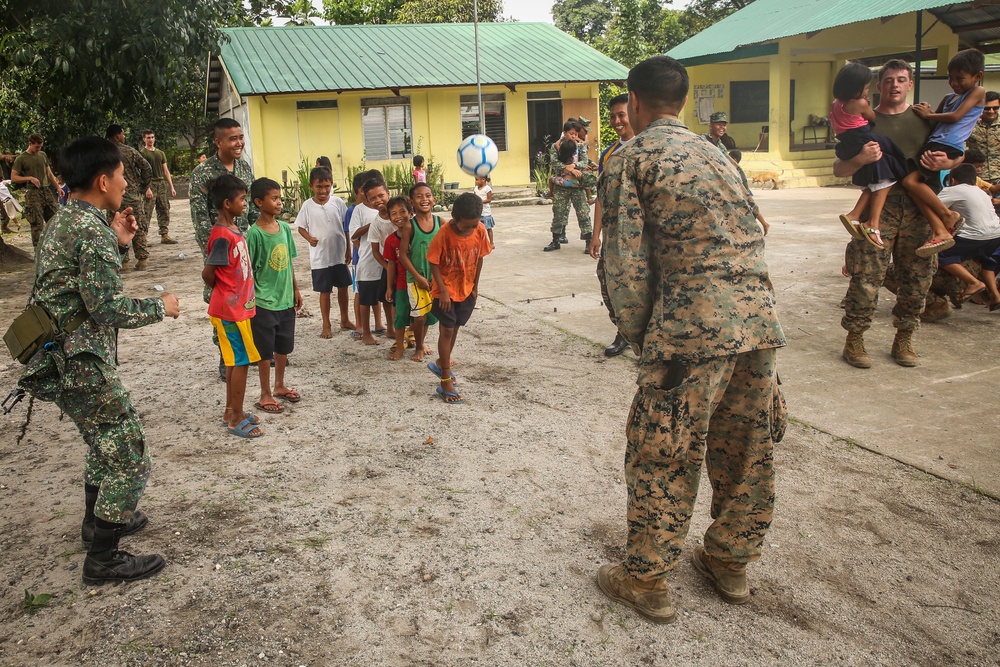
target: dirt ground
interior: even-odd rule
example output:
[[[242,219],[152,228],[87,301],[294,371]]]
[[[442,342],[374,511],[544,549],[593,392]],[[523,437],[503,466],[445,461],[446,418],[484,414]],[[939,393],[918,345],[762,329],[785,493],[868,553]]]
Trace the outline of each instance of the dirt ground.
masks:
[[[370,349],[342,335],[321,341],[316,295],[305,290],[309,318],[300,319],[288,380],[305,398],[280,416],[263,416],[267,437],[251,441],[229,436],[220,424],[224,395],[200,290],[200,261],[183,203],[175,202],[172,230],[180,246],[152,245],[152,271],[124,278],[129,296],[153,296],[155,283],[181,296],[182,317],[120,335],[121,372],[144,421],[155,467],[141,508],[151,516],[148,529],[122,543],[135,553],[160,552],[169,566],[146,582],[93,588],[80,583],[83,443],[74,426],[49,403],[22,404],[0,421],[0,665],[26,665],[310,665],[997,665],[999,652],[1000,530],[998,503],[969,487],[947,482],[794,422],[777,450],[778,506],[762,560],[749,568],[753,598],[744,608],[725,605],[685,559],[670,577],[678,618],[672,626],[655,626],[606,599],[593,584],[596,568],[623,556],[625,495],[622,473],[625,416],[634,390],[635,362],[630,354],[608,361],[597,346],[525,314],[515,293],[484,292],[480,307],[458,339],[456,372],[466,405],[445,406],[434,393],[436,380],[421,363],[386,361],[389,342]],[[4,329],[24,304],[32,273],[23,270],[0,274],[0,324]],[[696,543],[709,522],[706,480],[689,540]],[[21,366],[0,360],[0,394],[12,387]],[[33,614],[22,606],[26,591],[53,597]],[[301,285],[310,284],[304,246],[295,267]],[[506,240],[486,266],[503,266]]]

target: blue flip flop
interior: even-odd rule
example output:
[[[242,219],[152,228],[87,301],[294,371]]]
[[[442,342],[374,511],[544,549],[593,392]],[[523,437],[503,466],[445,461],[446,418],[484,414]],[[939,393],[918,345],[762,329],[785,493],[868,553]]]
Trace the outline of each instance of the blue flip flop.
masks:
[[[462,404],[466,401],[457,393],[444,391],[442,387],[438,386],[435,390],[446,404]]]
[[[262,422],[261,422],[253,412],[248,411],[244,411],[243,415],[245,420],[248,419],[256,426],[260,426]],[[222,425],[228,427],[228,423],[224,418],[222,421]]]
[[[435,363],[437,362],[432,361],[427,364],[427,367],[434,375],[443,380],[443,372],[441,368]],[[454,382],[456,379],[454,374],[452,371],[451,376],[451,380]]]
[[[252,431],[260,425],[258,424],[254,424],[250,418],[246,418],[236,427],[230,427],[227,429],[229,433],[242,438],[246,438],[250,439],[262,437],[264,433],[253,434]]]

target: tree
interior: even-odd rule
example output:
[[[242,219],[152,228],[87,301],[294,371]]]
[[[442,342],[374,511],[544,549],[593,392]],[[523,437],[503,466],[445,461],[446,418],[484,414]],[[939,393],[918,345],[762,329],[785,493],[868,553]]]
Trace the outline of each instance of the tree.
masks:
[[[339,25],[380,24],[386,24],[394,22],[406,0],[323,0],[323,18],[332,24]]]
[[[552,16],[556,27],[583,42],[592,45],[598,43],[603,37],[608,26],[614,15],[611,5],[607,0],[557,0],[552,7]]]
[[[320,18],[324,15],[317,11],[310,0],[293,0],[287,7],[283,16],[287,21],[285,25],[292,26],[311,26],[315,25],[313,18]]]
[[[473,21],[473,0],[408,0],[401,8],[395,23],[468,23]],[[481,0],[478,4],[478,21],[483,22],[494,22],[502,20],[501,14],[503,6],[501,0]]]

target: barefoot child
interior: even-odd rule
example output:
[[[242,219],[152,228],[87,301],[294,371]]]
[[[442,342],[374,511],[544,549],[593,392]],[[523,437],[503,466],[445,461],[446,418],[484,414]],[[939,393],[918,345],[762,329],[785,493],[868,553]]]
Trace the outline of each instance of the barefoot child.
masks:
[[[849,62],[838,72],[833,85],[834,101],[831,108],[830,121],[838,141],[835,153],[840,160],[852,159],[870,142],[878,143],[882,153],[881,159],[858,170],[852,178],[853,183],[864,188],[854,207],[847,215],[840,215],[841,222],[854,238],[863,239],[875,247],[884,248],[880,231],[880,217],[891,187],[909,172],[905,157],[897,146],[886,136],[873,132],[876,115],[868,101],[868,87],[873,77],[871,70],[861,63]],[[858,223],[867,212],[867,225]]]
[[[395,343],[388,358],[395,361],[401,358],[406,348],[405,332],[410,323],[410,312],[406,281],[406,272],[400,261],[400,248],[402,233],[412,234],[410,219],[412,211],[409,199],[400,195],[389,200],[386,206],[390,221],[396,231],[387,237],[384,244],[383,257],[386,262],[387,286],[385,297],[394,304],[394,317]]]
[[[360,194],[364,197],[363,204],[360,200],[353,212],[350,227],[351,241],[357,243],[358,261],[356,269],[357,293],[360,305],[359,310],[360,326],[362,334],[360,340],[366,345],[376,345],[380,344],[373,336],[371,328],[371,309],[375,306],[376,314],[376,333],[380,327],[380,317],[377,307],[385,290],[383,285],[380,292],[379,284],[382,274],[382,266],[373,256],[369,233],[371,226],[379,217],[378,210],[372,206],[373,202],[367,196],[366,189],[370,184],[374,190],[380,183],[387,201],[387,193],[380,173],[378,178],[368,172],[369,179],[359,187]]]
[[[379,301],[386,320],[386,331],[379,332],[390,338],[395,338],[396,334],[393,323],[394,317],[394,306],[392,302],[385,299],[387,288],[387,273],[388,263],[383,256],[385,240],[394,233],[395,229],[390,221],[387,206],[390,197],[384,181],[369,181],[365,187],[365,195],[370,207],[377,210],[377,217],[372,221],[367,235],[367,239],[371,246],[371,256],[380,265],[376,309]]]
[[[250,322],[255,312],[254,280],[246,242],[234,220],[244,215],[247,207],[247,193],[245,185],[241,179],[231,174],[224,174],[208,183],[208,193],[212,205],[218,212],[217,220],[211,229],[207,243],[205,264],[202,274],[203,281],[212,291],[208,309],[210,319],[218,335],[220,349],[226,369],[226,406],[223,418],[231,434],[245,438],[256,438],[263,435],[257,416],[243,411],[248,365],[259,361],[260,357],[254,345]]]
[[[488,175],[485,176],[476,176],[474,192],[483,201],[483,210],[481,219],[487,232],[491,247],[495,248],[493,233],[493,228],[495,224],[492,214],[491,203],[493,199],[493,192],[490,183],[490,179]]]
[[[442,227],[429,246],[427,257],[433,277],[433,313],[440,323],[439,356],[437,362],[429,364],[428,368],[441,379],[441,385],[435,390],[447,404],[463,403],[464,399],[457,393],[452,367],[452,355],[459,327],[466,325],[475,307],[483,260],[492,250],[480,218],[483,203],[474,193],[464,193],[456,198],[452,211],[452,219]]]
[[[921,154],[930,151],[942,151],[952,160],[964,155],[965,144],[981,115],[985,102],[985,89],[981,84],[984,73],[985,61],[983,53],[974,49],[967,49],[957,53],[948,63],[948,82],[954,92],[943,99],[933,114],[929,105],[922,102],[913,106],[914,113],[926,120],[935,121],[937,125],[921,150]],[[928,257],[955,245],[954,235],[960,228],[961,214],[948,209],[935,194],[941,190],[940,172],[921,169],[910,172],[902,182],[932,228],[932,238],[915,251],[918,257]]]
[[[411,360],[417,362],[423,361],[425,354],[429,354],[433,351],[425,342],[428,327],[437,323],[437,318],[431,314],[431,283],[432,275],[427,255],[430,242],[439,231],[441,224],[440,217],[432,213],[435,202],[433,192],[427,184],[422,183],[412,186],[409,193],[412,207],[415,213],[412,219],[409,231],[401,234],[400,260],[406,270],[407,290],[411,327],[415,336],[415,347]]]
[[[346,264],[350,262],[349,243],[343,229],[343,221],[346,214],[346,205],[342,199],[332,196],[332,172],[324,167],[314,167],[310,174],[310,188],[314,197],[304,202],[295,220],[299,233],[310,245],[310,261],[313,290],[318,293],[322,320],[321,338],[332,339],[332,326],[330,317],[332,289],[337,286],[340,311],[340,328],[349,330],[354,328],[349,316],[346,291],[351,282],[350,272]]]
[[[280,183],[267,178],[261,178],[252,182],[249,195],[261,215],[249,229],[246,238],[254,280],[256,311],[251,320],[253,339],[261,360],[258,364],[261,393],[255,407],[267,413],[280,414],[285,410],[275,401],[276,397],[294,403],[300,400],[299,394],[285,385],[284,376],[288,354],[292,353],[297,312],[302,306],[302,298],[293,272],[291,260],[297,256],[293,234],[288,224],[275,218],[282,210],[282,195]],[[275,361],[275,386],[272,394],[270,382],[271,358]]]

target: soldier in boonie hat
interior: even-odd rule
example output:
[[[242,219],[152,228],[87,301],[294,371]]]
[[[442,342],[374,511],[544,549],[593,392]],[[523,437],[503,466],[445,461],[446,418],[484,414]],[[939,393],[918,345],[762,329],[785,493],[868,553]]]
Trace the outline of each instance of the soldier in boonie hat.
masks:
[[[726,112],[716,112],[710,115],[710,123],[729,123],[728,115]]]
[[[713,144],[722,148],[727,151],[737,148],[735,142],[727,133],[728,113],[721,111],[712,113],[710,117],[709,132],[702,136]]]

